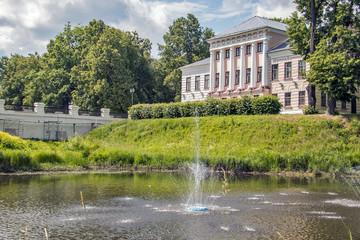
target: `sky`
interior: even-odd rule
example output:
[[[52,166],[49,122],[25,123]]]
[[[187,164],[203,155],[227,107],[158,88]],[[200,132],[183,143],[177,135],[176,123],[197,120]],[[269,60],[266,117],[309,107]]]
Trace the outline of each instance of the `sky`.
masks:
[[[66,23],[70,22],[72,26],[86,25],[94,19],[101,19],[108,25],[127,31],[137,31],[142,38],[148,38],[152,43],[152,56],[158,58],[158,44],[163,44],[162,37],[174,20],[180,17],[186,17],[187,13],[192,13],[199,19],[201,26],[211,28],[218,34],[254,16],[271,17],[288,17],[296,9],[291,0],[99,0],[0,0],[0,57],[15,54],[26,55],[37,52],[43,54],[50,39],[55,39],[56,35],[62,32]]]

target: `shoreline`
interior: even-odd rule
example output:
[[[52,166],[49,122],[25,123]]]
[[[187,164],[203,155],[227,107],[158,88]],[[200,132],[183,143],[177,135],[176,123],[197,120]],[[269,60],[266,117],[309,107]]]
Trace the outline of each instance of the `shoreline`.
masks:
[[[24,176],[47,175],[77,174],[113,174],[136,173],[160,173],[158,172],[167,173],[183,173],[187,171],[183,168],[173,169],[160,169],[148,167],[125,167],[103,166],[92,166],[87,169],[71,169],[67,168],[59,169],[56,168],[47,170],[33,171],[24,171],[4,172],[0,172],[0,176]],[[345,173],[338,174],[330,173],[313,173],[303,172],[289,171],[269,172],[265,172],[253,171],[249,172],[233,170],[225,170],[225,172],[231,174],[231,175],[244,176],[248,175],[253,176],[272,176],[296,178],[296,177],[317,178],[335,178],[341,175],[346,176],[351,176],[360,174],[360,172],[356,171]],[[215,173],[223,173],[223,170],[210,168],[209,171]]]

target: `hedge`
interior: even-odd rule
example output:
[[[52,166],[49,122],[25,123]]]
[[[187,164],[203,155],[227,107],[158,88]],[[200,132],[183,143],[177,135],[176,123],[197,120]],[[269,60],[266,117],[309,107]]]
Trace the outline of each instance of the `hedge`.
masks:
[[[232,115],[254,115],[275,114],[279,114],[282,106],[278,99],[273,96],[265,96],[254,98],[250,98],[249,96],[245,96],[239,99],[230,99],[222,100],[211,98],[206,99],[205,101],[197,102],[173,103],[163,104],[165,103],[157,104],[140,104],[132,106],[129,110],[129,115],[131,119],[167,118],[191,117],[195,116],[195,110],[196,108],[199,116],[208,116],[219,115],[223,116]]]

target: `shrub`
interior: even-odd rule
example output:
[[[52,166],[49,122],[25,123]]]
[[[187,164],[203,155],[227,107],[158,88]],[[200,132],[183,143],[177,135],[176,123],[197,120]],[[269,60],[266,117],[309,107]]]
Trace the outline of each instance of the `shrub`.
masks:
[[[13,169],[20,169],[22,170],[31,169],[32,165],[33,165],[31,159],[31,158],[27,152],[21,151],[12,151],[7,153],[10,154],[10,164]]]
[[[19,137],[13,136],[12,136],[9,134],[4,132],[0,132],[0,138],[1,146],[2,148],[13,149],[22,149],[26,147],[25,141]]]
[[[252,100],[252,108],[253,114],[257,115],[268,114],[279,114],[282,107],[281,104],[276,97],[272,96],[265,96],[261,97],[255,98]]]
[[[151,164],[151,160],[152,160],[150,156],[146,154],[137,154],[136,156],[135,154],[135,158],[134,165],[137,166],[150,166]]]
[[[272,96],[266,96],[252,99],[249,96],[245,96],[240,99],[233,99],[221,100],[212,98],[208,98],[204,101],[198,102],[172,103],[167,104],[137,105],[130,108],[129,113],[131,119],[165,118],[192,117],[195,115],[195,109],[198,109],[198,116],[205,116],[222,115],[224,116],[237,114],[241,115],[264,114],[278,114],[282,106],[277,98]]]
[[[62,163],[63,161],[63,160],[59,155],[57,152],[49,151],[39,151],[41,152],[36,152],[33,157],[33,160],[37,163]]]
[[[216,115],[218,114],[220,109],[219,109],[221,102],[221,100],[212,98],[210,97],[205,100],[205,104],[204,108],[205,108],[203,112],[204,112],[204,116],[211,116]]]
[[[151,114],[152,118],[156,119],[157,118],[163,118],[164,116],[164,105],[162,104],[157,104],[153,106],[151,110]]]
[[[319,113],[318,110],[317,111],[314,107],[310,106],[305,106],[303,109],[303,114],[306,115],[317,114]]]
[[[238,100],[236,107],[237,111],[237,114],[242,115],[251,115],[253,114],[252,107],[252,100],[249,96],[245,96]]]

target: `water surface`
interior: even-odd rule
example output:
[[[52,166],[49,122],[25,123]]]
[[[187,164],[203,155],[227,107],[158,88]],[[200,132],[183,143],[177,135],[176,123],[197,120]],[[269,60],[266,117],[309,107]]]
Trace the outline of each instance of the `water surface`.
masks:
[[[351,229],[353,239],[360,239],[360,201],[349,185],[341,180],[316,178],[291,178],[271,176],[229,176],[227,189],[231,190],[223,196],[223,175],[213,176],[207,180],[207,186],[203,197],[210,210],[205,212],[192,212],[187,210],[185,205],[189,192],[188,175],[177,173],[95,173],[89,174],[40,175],[22,176],[0,176],[0,239],[45,239],[44,228],[46,228],[50,239],[235,239],[234,236],[239,239],[349,239],[345,225]],[[80,190],[83,194],[87,209],[83,209],[80,197]],[[21,233],[26,229],[26,234]]]

